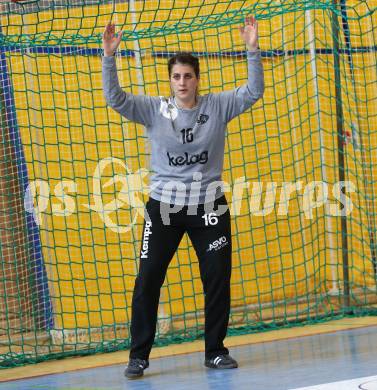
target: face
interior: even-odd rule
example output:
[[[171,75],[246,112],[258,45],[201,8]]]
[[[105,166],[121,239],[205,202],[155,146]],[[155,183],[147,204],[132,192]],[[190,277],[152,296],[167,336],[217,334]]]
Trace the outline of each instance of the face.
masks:
[[[173,65],[170,80],[172,91],[176,98],[182,102],[188,104],[195,101],[199,80],[196,76],[193,68],[189,65],[178,64]]]

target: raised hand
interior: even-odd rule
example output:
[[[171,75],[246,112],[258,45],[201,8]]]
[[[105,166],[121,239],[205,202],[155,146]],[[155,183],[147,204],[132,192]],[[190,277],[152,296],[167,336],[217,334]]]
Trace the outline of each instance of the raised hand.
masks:
[[[104,33],[103,34],[103,44],[104,54],[105,56],[109,56],[113,55],[119,46],[121,41],[123,32],[122,31],[117,34],[117,37],[115,34],[115,25],[110,23],[106,26]]]
[[[252,16],[247,16],[245,19],[245,25],[240,27],[239,28],[242,39],[244,40],[248,50],[253,51],[258,49],[258,24],[256,19]]]

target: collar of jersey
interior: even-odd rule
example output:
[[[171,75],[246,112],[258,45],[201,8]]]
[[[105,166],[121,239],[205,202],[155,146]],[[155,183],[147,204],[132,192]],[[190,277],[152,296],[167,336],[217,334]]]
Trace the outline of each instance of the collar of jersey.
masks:
[[[175,107],[179,110],[184,111],[188,111],[188,112],[197,110],[200,106],[201,105],[202,97],[203,96],[199,95],[197,97],[197,103],[194,107],[190,108],[181,108],[177,105],[174,95],[171,99],[171,101]]]

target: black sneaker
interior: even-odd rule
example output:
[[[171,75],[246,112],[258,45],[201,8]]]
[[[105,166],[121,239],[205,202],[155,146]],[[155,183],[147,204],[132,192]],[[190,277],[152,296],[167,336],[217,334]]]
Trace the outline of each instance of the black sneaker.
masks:
[[[216,357],[209,359],[205,359],[205,363],[204,363],[206,367],[217,369],[231,369],[239,367],[237,361],[233,359],[230,355],[226,354],[223,355],[220,355]]]
[[[150,366],[148,360],[144,360],[136,358],[134,359],[130,359],[124,373],[124,375],[130,379],[138,378],[139,377],[143,376],[143,370]]]

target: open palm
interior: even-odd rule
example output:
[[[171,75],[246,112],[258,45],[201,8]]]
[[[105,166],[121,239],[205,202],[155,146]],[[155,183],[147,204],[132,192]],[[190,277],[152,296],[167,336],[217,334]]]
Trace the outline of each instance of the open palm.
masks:
[[[110,23],[106,26],[104,33],[103,34],[103,44],[104,54],[107,56],[111,56],[117,49],[120,44],[122,37],[122,32],[121,32],[116,35],[115,32],[115,25]]]
[[[256,50],[258,47],[258,24],[254,16],[249,16],[245,18],[245,25],[239,28],[241,36],[249,50]]]

